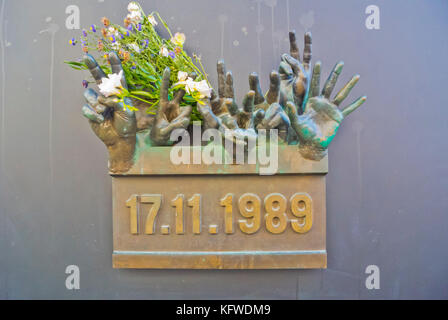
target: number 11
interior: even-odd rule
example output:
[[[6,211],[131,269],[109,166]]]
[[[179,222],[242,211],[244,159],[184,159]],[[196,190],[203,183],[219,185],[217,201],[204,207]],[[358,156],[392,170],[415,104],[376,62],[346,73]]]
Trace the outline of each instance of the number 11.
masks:
[[[192,209],[193,229],[193,233],[196,234],[200,234],[201,230],[201,195],[196,193],[193,197],[188,200],[188,206],[193,208]]]

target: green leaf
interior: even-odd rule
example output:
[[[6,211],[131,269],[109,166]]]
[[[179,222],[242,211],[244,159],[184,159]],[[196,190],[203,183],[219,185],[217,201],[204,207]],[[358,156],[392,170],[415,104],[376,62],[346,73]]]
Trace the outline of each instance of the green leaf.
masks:
[[[64,61],[64,63],[75,69],[80,70],[86,70],[89,68],[85,65],[86,64],[82,62],[68,61]]]
[[[150,92],[135,90],[137,91],[131,91],[130,94],[135,95],[147,97],[152,99],[156,97],[153,94],[149,93]]]

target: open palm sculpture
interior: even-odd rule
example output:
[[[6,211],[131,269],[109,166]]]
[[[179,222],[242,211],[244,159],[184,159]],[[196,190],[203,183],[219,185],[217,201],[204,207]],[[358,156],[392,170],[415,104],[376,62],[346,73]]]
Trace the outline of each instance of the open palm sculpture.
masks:
[[[321,63],[317,62],[311,70],[310,64],[312,55],[312,40],[310,32],[305,34],[305,41],[303,59],[300,59],[295,33],[290,31],[290,54],[283,54],[278,72],[274,71],[270,73],[270,86],[265,95],[262,91],[257,73],[252,73],[249,77],[249,91],[245,96],[240,107],[235,100],[233,74],[227,71],[223,61],[219,61],[217,66],[218,78],[218,92],[211,91],[211,98],[206,98],[197,104],[197,109],[202,117],[204,129],[214,128],[222,132],[224,140],[227,132],[231,132],[233,137],[241,136],[257,140],[259,129],[270,130],[277,130],[281,143],[296,144],[303,158],[318,161],[326,156],[328,147],[344,118],[364,103],[366,97],[361,97],[344,109],[339,111],[339,106],[348,95],[359,79],[358,75],[354,76],[336,95],[333,99],[330,98],[343,66],[342,62],[336,64],[322,90],[320,88]],[[139,128],[140,118],[148,116],[133,108],[134,101],[130,98],[120,99],[113,95],[106,97],[89,88],[84,95],[87,103],[82,109],[84,115],[89,121],[94,132],[105,144],[109,152],[109,168],[112,173],[124,173],[132,167],[135,158],[138,132],[144,130],[147,135],[146,142],[153,146],[169,146],[175,144],[170,139],[172,131],[180,128],[187,129],[190,125],[190,117],[193,105],[181,106],[185,93],[185,89],[178,89],[170,101],[168,91],[170,87],[170,70],[165,68],[160,89],[160,98],[156,112],[148,128]],[[83,60],[98,85],[106,75],[92,56],[86,55]],[[121,84],[124,89],[127,85],[119,56],[112,51],[108,57],[112,73],[121,75]]]

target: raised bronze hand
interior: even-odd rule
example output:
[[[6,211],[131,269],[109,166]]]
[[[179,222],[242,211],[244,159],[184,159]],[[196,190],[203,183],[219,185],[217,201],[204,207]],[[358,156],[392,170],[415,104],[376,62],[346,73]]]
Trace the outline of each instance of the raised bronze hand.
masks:
[[[270,87],[266,94],[266,99],[262,92],[259,80],[257,73],[252,73],[249,77],[249,84],[251,91],[255,92],[254,99],[255,107],[254,105],[255,113],[252,119],[252,124],[256,131],[260,129],[264,129],[268,131],[272,129],[278,129],[278,136],[284,141],[286,141],[289,126],[291,125],[288,117],[279,103],[280,89],[280,79],[279,75],[276,71],[272,71],[270,75]]]
[[[192,109],[191,105],[180,108],[180,104],[185,94],[185,90],[182,89],[178,90],[174,96],[173,100],[169,101],[168,92],[170,85],[170,70],[167,66],[164,71],[160,91],[160,102],[156,114],[155,122],[150,133],[150,139],[153,145],[165,146],[166,145],[171,145],[176,141],[171,141],[170,138],[171,132],[176,129],[186,129],[190,122],[190,116]]]
[[[103,141],[107,148],[109,153],[109,170],[114,173],[120,173],[128,171],[132,167],[136,140],[136,118],[134,112],[124,107],[123,103],[115,96],[106,97],[102,95],[98,95],[93,89],[87,89],[84,94],[87,104],[83,106],[82,111],[84,116],[89,119],[89,122],[96,135]],[[102,80],[106,75],[92,56],[86,54],[84,61],[91,73],[97,84],[101,84]],[[121,64],[120,60],[115,53],[110,53],[109,56],[112,72],[118,74],[123,70]],[[127,89],[126,81],[123,75],[121,81],[121,85]],[[125,98],[124,102],[128,105],[132,104],[131,100]]]
[[[238,111],[238,107],[235,101],[233,82],[233,76],[231,71],[227,72],[225,64],[223,60],[219,60],[217,63],[218,83],[218,95],[212,89],[210,102],[211,106],[211,110],[214,115],[220,119],[220,125],[227,129],[232,130],[238,128],[237,119],[239,117],[234,117]],[[206,111],[206,108],[201,107],[202,111]],[[206,127],[212,124],[206,122]],[[217,126],[216,122],[213,126]]]
[[[291,102],[287,102],[287,112],[290,119],[292,127],[298,135],[299,143],[299,150],[304,158],[317,161],[322,159],[327,153],[327,148],[335,136],[340,125],[343,119],[363,104],[367,100],[365,96],[359,98],[341,111],[338,107],[348,95],[358,81],[360,76],[356,75],[340,90],[333,100],[329,99],[344,65],[342,62],[337,63],[326,82],[321,93],[319,95],[320,87],[321,62],[317,62],[314,67],[310,88],[309,97],[303,114],[299,116],[297,106]]]
[[[230,140],[235,143],[243,143],[247,148],[246,138],[250,140],[256,140],[257,135],[254,129],[247,124],[251,122],[254,106],[254,91],[250,92],[245,96],[242,109],[240,109],[236,103],[234,95],[233,77],[231,72],[226,72],[225,62],[221,60],[217,62],[218,84],[218,96],[213,89],[210,100],[204,99],[202,104],[198,104],[198,109],[204,120],[205,129],[218,129],[223,135],[223,139]]]
[[[257,139],[257,130],[262,129],[270,130],[273,129],[279,129],[281,138],[285,139],[288,126],[289,126],[289,118],[278,103],[280,92],[280,81],[278,73],[273,71],[270,76],[270,87],[265,98],[261,90],[257,73],[250,74],[249,79],[250,90],[245,96],[242,103],[242,108],[239,108],[234,97],[233,77],[231,72],[226,72],[224,61],[219,61],[217,69],[218,73],[218,88],[219,96],[213,91],[210,103],[198,107],[203,117],[206,128],[215,128],[223,131],[230,130],[234,136],[246,136],[253,139]]]
[[[289,32],[290,48],[290,55],[286,54],[286,53],[282,55],[282,60],[279,67],[279,72],[281,81],[280,86],[281,93],[280,100],[280,105],[285,106],[288,101],[292,102],[298,106],[298,113],[302,115],[303,109],[303,104],[306,99],[306,95],[310,81],[311,76],[310,73],[310,63],[312,56],[312,37],[310,32],[307,32],[304,37],[304,52],[302,62],[300,59],[299,50],[297,45],[295,31]]]

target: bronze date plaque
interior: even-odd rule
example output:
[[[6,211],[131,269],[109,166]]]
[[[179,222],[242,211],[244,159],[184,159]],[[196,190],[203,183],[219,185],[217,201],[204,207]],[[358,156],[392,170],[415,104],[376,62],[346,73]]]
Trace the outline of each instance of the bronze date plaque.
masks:
[[[284,146],[279,148],[279,167],[276,176],[258,175],[258,165],[242,165],[210,166],[202,164],[167,167],[170,149],[162,147],[151,148],[145,151],[131,170],[125,174],[113,175],[113,235],[114,241],[113,268],[256,269],[296,268],[326,268],[326,227],[325,176],[328,170],[328,161],[326,157],[319,162],[303,159],[295,146]]]

